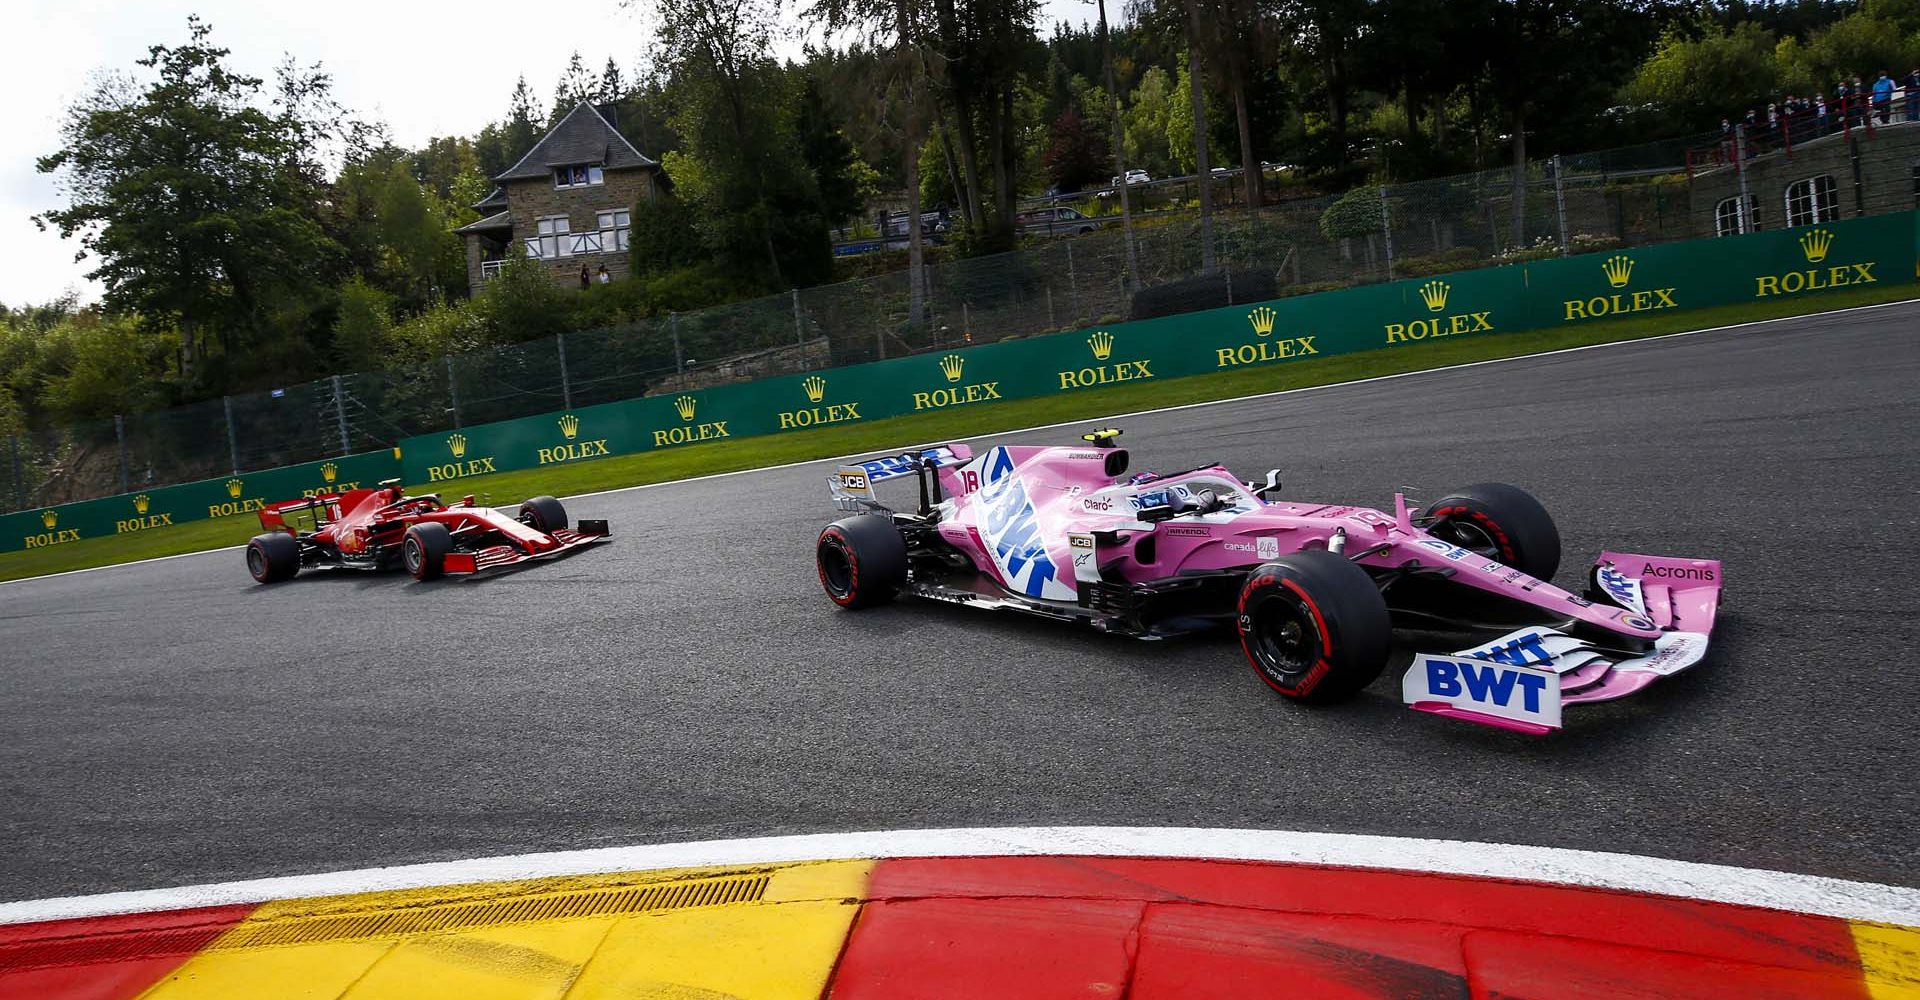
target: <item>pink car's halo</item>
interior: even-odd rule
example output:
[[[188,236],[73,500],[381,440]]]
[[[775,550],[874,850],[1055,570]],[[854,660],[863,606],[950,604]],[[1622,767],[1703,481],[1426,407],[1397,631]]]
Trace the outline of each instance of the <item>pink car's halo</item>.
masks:
[[[374,488],[363,488],[270,504],[258,513],[265,533],[252,538],[245,553],[249,572],[260,583],[281,582],[309,569],[405,570],[418,580],[498,572],[535,560],[557,557],[609,539],[607,522],[583,519],[571,528],[563,504],[549,495],[524,500],[516,515],[476,504],[473,495],[447,505],[435,494],[408,496],[397,479]]]
[[[837,507],[854,514],[823,530],[816,550],[822,584],[835,602],[853,609],[908,595],[1084,622],[1105,631],[1156,639],[1213,627],[1233,627],[1261,679],[1284,696],[1307,701],[1340,701],[1370,684],[1384,668],[1395,625],[1500,636],[1448,654],[1417,653],[1402,681],[1403,699],[1416,710],[1542,734],[1560,727],[1562,705],[1621,697],[1701,660],[1717,608],[1722,567],[1716,562],[1607,552],[1596,563],[1584,596],[1547,583],[1561,562],[1558,530],[1538,501],[1515,487],[1488,482],[1451,492],[1416,516],[1399,495],[1392,510],[1280,500],[1277,470],[1260,483],[1241,481],[1219,465],[1168,475],[1128,474],[1129,454],[1113,445],[1119,431],[1099,431],[1072,447],[995,446],[978,455],[960,443],[841,468],[828,481]],[[918,499],[904,512],[881,502],[878,483],[915,478]]]

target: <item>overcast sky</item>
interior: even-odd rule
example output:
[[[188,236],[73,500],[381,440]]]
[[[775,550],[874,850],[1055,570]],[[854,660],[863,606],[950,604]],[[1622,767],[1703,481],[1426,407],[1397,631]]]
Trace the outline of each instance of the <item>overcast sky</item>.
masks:
[[[90,264],[73,260],[78,243],[38,231],[29,217],[59,204],[51,178],[34,171],[35,158],[55,150],[61,114],[100,69],[131,70],[150,44],[182,42],[188,13],[197,13],[214,27],[213,41],[232,50],[231,65],[270,80],[272,68],[289,52],[303,63],[321,62],[334,78],[336,100],[368,117],[385,122],[398,144],[417,147],[433,136],[474,133],[503,114],[515,81],[522,73],[543,102],[549,99],[560,72],[575,49],[596,73],[610,55],[631,73],[646,43],[645,15],[622,9],[617,0],[506,3],[498,0],[346,0],[300,5],[247,0],[119,0],[0,0],[0,36],[10,40],[0,67],[0,132],[12,140],[0,158],[0,302],[12,305],[49,301],[71,288],[91,301],[99,292],[83,277]],[[1089,0],[1044,0],[1041,24],[1092,21]]]

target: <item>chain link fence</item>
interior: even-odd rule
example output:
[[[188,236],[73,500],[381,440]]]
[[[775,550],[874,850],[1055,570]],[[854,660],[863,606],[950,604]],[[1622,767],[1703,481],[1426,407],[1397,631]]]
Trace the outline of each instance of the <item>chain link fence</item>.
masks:
[[[910,270],[505,347],[88,424],[36,430],[8,437],[0,456],[0,507],[24,509],[378,449],[418,434],[667,392],[1362,284],[1572,254],[1915,208],[1920,185],[1920,122],[1817,138],[1787,150],[1756,146],[1747,159],[1714,154],[1741,145],[1714,134],[1529,163],[1518,177],[1511,168],[1356,190],[1337,197],[1286,198],[1291,186],[1277,177],[1259,210],[1225,204],[1205,226],[1194,209],[1198,179],[1156,184],[1155,210],[1135,217],[1130,240],[1116,213],[1088,211],[1101,228],[1083,235],[1035,238],[1021,250],[923,267],[923,314],[914,317]],[[1809,204],[1800,174],[1825,178]],[[1240,178],[1224,175],[1210,181],[1222,197]],[[1726,209],[1744,199],[1753,206],[1745,215]]]

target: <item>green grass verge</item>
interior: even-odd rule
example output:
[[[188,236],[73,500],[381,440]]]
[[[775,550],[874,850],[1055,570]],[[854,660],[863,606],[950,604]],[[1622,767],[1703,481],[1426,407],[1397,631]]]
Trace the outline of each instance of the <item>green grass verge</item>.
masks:
[[[461,480],[457,487],[503,505],[542,493],[563,496],[930,442],[965,438],[1018,428],[1379,376],[1842,308],[1920,298],[1920,287],[1905,284],[1835,292],[1815,298],[1778,300],[1673,313],[1658,313],[1577,327],[1470,338],[1336,356],[1309,364],[1241,368],[1226,372],[1119,386],[1088,392],[1009,401],[991,406],[890,418],[852,426],[739,439],[544,469],[532,469]],[[121,536],[92,539],[46,549],[0,556],[0,581],[240,544],[259,531],[255,515],[241,515]]]

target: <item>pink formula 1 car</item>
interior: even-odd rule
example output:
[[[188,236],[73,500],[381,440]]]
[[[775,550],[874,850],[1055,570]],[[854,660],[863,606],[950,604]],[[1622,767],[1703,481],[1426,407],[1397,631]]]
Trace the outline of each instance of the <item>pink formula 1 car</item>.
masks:
[[[609,539],[607,522],[583,519],[570,529],[564,505],[549,495],[524,500],[516,515],[476,504],[473,495],[449,505],[433,494],[407,496],[398,480],[388,480],[375,489],[357,489],[267,505],[258,514],[265,533],[252,538],[245,553],[249,572],[260,584],[289,580],[304,569],[406,570],[418,580],[499,572],[528,562],[557,557]]]
[[[1559,568],[1560,540],[1555,524],[1534,497],[1510,485],[1481,484],[1454,491],[1414,516],[1399,495],[1392,513],[1351,506],[1276,500],[1277,470],[1263,484],[1243,483],[1217,465],[1166,476],[1128,473],[1128,453],[1113,444],[1118,431],[1099,431],[1078,447],[993,447],[977,457],[961,444],[844,467],[828,481],[838,508],[859,513],[830,524],[817,539],[818,576],[831,599],[852,609],[888,601],[902,593],[986,608],[1014,609],[1144,638],[1160,638],[1210,627],[1235,626],[1247,659],[1266,683],[1287,698],[1324,703],[1351,697],[1375,680],[1387,665],[1393,628],[1475,634],[1455,653],[1416,653],[1401,685],[1404,701],[1417,710],[1530,733],[1557,730],[1564,705],[1619,698],[1700,661],[1715,617],[1722,575],[1719,562],[1607,552],[1594,564],[1585,596],[1546,583]],[[880,503],[876,483],[917,477],[919,502],[905,514]]]

